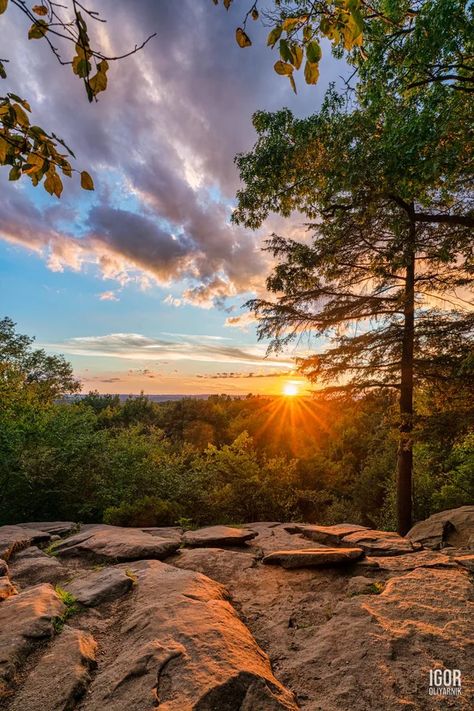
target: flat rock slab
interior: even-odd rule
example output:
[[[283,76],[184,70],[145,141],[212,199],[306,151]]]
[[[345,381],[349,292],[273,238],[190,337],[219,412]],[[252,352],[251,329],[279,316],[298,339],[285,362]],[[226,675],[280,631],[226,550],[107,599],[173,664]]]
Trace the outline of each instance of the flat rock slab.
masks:
[[[467,555],[455,556],[452,560],[457,564],[465,568],[474,574],[474,554],[471,555]]]
[[[133,580],[123,569],[110,567],[101,570],[93,571],[64,584],[63,588],[69,592],[75,597],[77,601],[86,606],[94,607],[102,603],[116,599],[127,593],[133,586]]]
[[[47,532],[53,536],[58,535],[62,537],[70,534],[78,529],[78,524],[70,521],[57,521],[55,522],[30,522],[18,524],[19,526],[24,528]]]
[[[365,554],[361,548],[317,548],[315,549],[308,549],[276,551],[264,557],[262,562],[268,564],[275,564],[280,565],[285,568],[320,567],[322,566],[345,565],[355,562]]]
[[[256,556],[251,553],[235,551],[227,549],[211,548],[186,548],[180,550],[178,553],[170,562],[177,567],[196,571],[200,572],[221,583],[227,585],[241,573],[255,566]]]
[[[232,546],[238,546],[243,545],[257,536],[257,533],[248,529],[218,525],[195,530],[197,531],[187,531],[183,537],[183,542],[186,546],[193,547],[209,547]]]
[[[288,532],[286,525],[270,523],[268,524],[256,524],[255,529],[257,536],[249,542],[249,548],[261,557],[278,550],[288,550],[306,548],[316,548],[322,545],[315,542],[297,535],[296,536]]]
[[[51,557],[35,546],[32,546],[15,555],[11,563],[11,576],[14,581],[19,583],[22,587],[30,585],[35,585],[45,582],[56,584],[67,575],[67,570],[55,557]]]
[[[452,568],[456,566],[449,557],[440,553],[428,550],[422,550],[415,552],[394,556],[382,556],[384,557],[368,556],[366,559],[367,563],[372,565],[377,568],[397,573],[416,569],[417,568]]]
[[[469,540],[474,534],[474,506],[464,506],[458,508],[444,511],[434,514],[427,519],[414,525],[407,535],[410,540],[420,543],[425,547],[437,549],[445,545],[450,545],[455,547],[459,547],[468,544]]]
[[[81,707],[81,711],[127,711],[156,708],[167,711],[294,711],[298,708],[293,696],[273,675],[268,657],[261,650],[228,601],[225,587],[201,574],[176,568],[157,561],[143,561],[129,565],[139,579],[133,608],[116,632],[120,635],[120,645],[110,663],[97,674]]]
[[[66,608],[50,584],[42,584],[9,598],[0,604],[0,700],[9,694],[9,685],[13,678],[17,669],[32,650],[38,641],[53,636],[54,632],[53,621],[64,613]]]
[[[179,546],[179,541],[175,539],[165,539],[150,535],[139,529],[116,527],[110,526],[106,527],[98,526],[89,529],[57,543],[54,548],[55,555],[62,557],[77,557],[83,556],[99,561],[128,561],[146,559],[154,559],[161,560],[175,552]]]
[[[171,539],[181,541],[184,530],[180,527],[146,527],[141,529],[143,532],[156,537],[167,539]]]
[[[12,555],[16,552],[35,544],[49,542],[52,536],[47,532],[34,529],[30,529],[15,525],[9,526],[0,526],[0,558],[8,561]]]
[[[367,530],[358,531],[342,537],[342,543],[347,546],[353,546],[362,548],[367,555],[380,556],[391,556],[404,554],[413,552],[415,546],[407,539],[394,532],[381,531],[366,529]]]
[[[369,529],[359,525],[346,523],[330,526],[321,526],[309,524],[293,524],[285,526],[285,530],[293,534],[298,533],[309,539],[319,543],[332,546],[340,544],[343,538],[348,535],[360,531],[365,531]]]
[[[60,634],[53,642],[30,673],[10,707],[8,711],[66,711],[75,708],[77,702],[84,694],[91,680],[90,671],[96,667],[96,654],[97,644],[89,633],[65,626]]]

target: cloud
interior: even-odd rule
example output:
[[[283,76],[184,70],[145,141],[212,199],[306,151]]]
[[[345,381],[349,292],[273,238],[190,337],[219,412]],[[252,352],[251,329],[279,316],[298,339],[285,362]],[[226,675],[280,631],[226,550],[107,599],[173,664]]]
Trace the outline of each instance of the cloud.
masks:
[[[244,312],[246,313],[236,316],[231,316],[226,319],[224,325],[226,327],[238,328],[244,331],[248,331],[250,326],[257,323],[257,319],[253,313],[249,312]]]
[[[99,276],[114,280],[122,286],[134,282],[143,287],[176,284],[182,293],[170,303],[192,303],[206,308],[223,305],[228,297],[263,289],[264,276],[269,270],[268,256],[260,251],[261,240],[270,230],[253,233],[229,223],[239,179],[233,160],[236,153],[249,149],[255,139],[250,117],[257,108],[275,109],[286,103],[303,113],[313,110],[323,91],[301,85],[298,97],[293,97],[289,85],[271,71],[275,56],[265,46],[266,28],[255,22],[252,27],[254,46],[245,52],[236,45],[233,36],[241,8],[235,7],[228,13],[210,3],[191,0],[169,3],[141,0],[139,13],[133,3],[102,0],[101,13],[109,22],[96,28],[112,53],[120,53],[156,30],[159,38],[149,43],[145,50],[111,67],[109,87],[98,103],[88,106],[82,83],[73,77],[68,67],[60,67],[43,43],[32,43],[24,53],[26,28],[14,5],[5,13],[2,55],[10,59],[4,91],[21,91],[34,107],[33,122],[59,132],[79,155],[78,168],[87,167],[94,175],[97,191],[91,195],[83,195],[74,180],[68,183],[59,204],[39,187],[35,191],[7,181],[6,174],[1,172],[0,237],[34,251],[55,271],[70,269],[79,272],[93,265]],[[330,80],[334,74],[327,66],[323,76]]]
[[[94,336],[78,337],[67,340],[62,343],[53,343],[43,344],[49,349],[70,355],[83,356],[93,356],[145,361],[191,361],[211,363],[230,363],[242,365],[258,366],[262,368],[290,368],[292,364],[289,360],[280,360],[275,357],[265,357],[265,349],[259,346],[236,346],[213,342],[206,342],[206,338],[199,341],[197,337],[177,339],[173,341],[159,338],[154,338],[132,333],[115,333],[102,336]]]
[[[117,295],[115,291],[109,290],[110,291],[105,291],[100,293],[98,298],[102,301],[119,301],[119,297]]]

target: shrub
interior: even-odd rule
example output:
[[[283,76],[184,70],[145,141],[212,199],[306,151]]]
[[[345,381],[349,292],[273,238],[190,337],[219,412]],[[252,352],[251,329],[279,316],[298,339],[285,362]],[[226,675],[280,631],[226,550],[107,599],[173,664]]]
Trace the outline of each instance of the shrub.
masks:
[[[181,507],[176,503],[171,501],[167,501],[154,497],[146,496],[133,502],[124,501],[118,506],[114,506],[107,508],[104,512],[103,520],[106,524],[129,527],[146,527],[174,525],[178,521],[182,514]]]

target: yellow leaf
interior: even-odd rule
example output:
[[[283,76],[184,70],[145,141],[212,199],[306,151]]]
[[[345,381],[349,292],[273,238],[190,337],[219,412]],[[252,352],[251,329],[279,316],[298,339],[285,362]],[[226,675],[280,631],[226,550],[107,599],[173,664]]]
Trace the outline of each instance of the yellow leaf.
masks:
[[[269,46],[274,47],[274,46],[280,37],[282,33],[282,27],[280,26],[276,26],[276,27],[272,29],[268,36],[267,41],[267,46]]]
[[[29,174],[35,173],[40,171],[44,164],[44,159],[39,155],[35,153],[30,153],[27,157],[26,161],[26,165],[29,167],[23,170],[24,173]]]
[[[32,7],[32,11],[36,14],[40,16],[44,16],[48,14],[48,11],[45,5],[36,5]]]
[[[0,164],[4,164],[9,147],[8,143],[4,138],[0,136]]]
[[[290,75],[289,78],[290,84],[295,94],[297,94],[297,91],[295,81],[293,75]]]
[[[61,179],[58,174],[54,173],[54,186],[53,190],[55,195],[56,195],[59,199],[63,190],[63,185]]]
[[[307,20],[307,16],[301,16],[297,17],[287,18],[282,23],[283,30],[290,31],[299,25]]]
[[[20,126],[25,127],[29,127],[29,120],[27,115],[23,109],[18,103],[14,103],[12,108],[13,108],[15,115],[16,121]]]
[[[45,190],[51,195],[53,195],[55,190],[55,183],[54,174],[50,170],[47,174],[45,180],[43,184]]]
[[[97,74],[90,78],[89,83],[91,89],[95,97],[100,91],[105,91],[107,87],[107,77],[104,71],[98,71]]]
[[[308,84],[316,84],[318,80],[319,76],[319,64],[307,61],[305,65],[304,73],[306,82]]]
[[[82,171],[81,174],[81,187],[86,190],[94,190],[94,185],[93,181],[91,177],[86,171]]]
[[[237,43],[241,48],[245,48],[246,47],[251,46],[252,43],[250,39],[243,29],[239,27],[236,31],[236,39]]]
[[[292,57],[292,63],[297,70],[300,68],[302,62],[303,56],[303,51],[300,45],[296,44],[292,44],[290,48],[291,53]]]
[[[0,0],[0,14],[2,14],[6,11],[8,3],[8,0]]]
[[[293,67],[288,63],[279,60],[274,64],[274,68],[275,72],[281,75],[285,75],[287,76],[291,75],[293,71]]]

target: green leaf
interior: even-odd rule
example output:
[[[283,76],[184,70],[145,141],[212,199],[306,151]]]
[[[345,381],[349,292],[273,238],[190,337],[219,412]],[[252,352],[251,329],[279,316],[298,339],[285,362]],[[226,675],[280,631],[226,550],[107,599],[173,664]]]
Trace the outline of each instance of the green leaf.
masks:
[[[236,39],[237,43],[241,48],[245,48],[246,47],[251,46],[252,43],[250,39],[243,29],[239,27],[236,31]]]
[[[9,173],[9,179],[10,181],[14,181],[18,180],[21,176],[21,171],[19,167],[17,166],[13,166],[15,167],[12,167]]]
[[[30,28],[28,34],[28,39],[41,39],[46,33],[48,29],[48,24],[43,20],[37,20]]]
[[[4,79],[6,79],[7,75],[5,70],[3,62],[0,61],[0,77]]]
[[[81,174],[81,187],[86,190],[94,190],[94,185],[93,181],[91,177],[86,171],[82,171]]]
[[[8,3],[8,0],[0,0],[0,14],[2,14],[6,11]]]
[[[284,75],[288,76],[292,74],[293,70],[293,68],[291,64],[278,60],[274,65],[274,71],[280,75]]]
[[[280,37],[282,33],[282,27],[280,26],[276,26],[276,27],[272,29],[268,36],[267,41],[267,46],[271,46],[273,48],[276,43]]]
[[[312,41],[307,44],[306,49],[306,54],[307,58],[310,63],[319,63],[322,56],[322,51],[320,46],[317,41]]]
[[[287,40],[285,39],[281,39],[280,41],[279,48],[279,52],[282,59],[287,62],[291,62],[292,60],[292,54]]]

